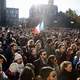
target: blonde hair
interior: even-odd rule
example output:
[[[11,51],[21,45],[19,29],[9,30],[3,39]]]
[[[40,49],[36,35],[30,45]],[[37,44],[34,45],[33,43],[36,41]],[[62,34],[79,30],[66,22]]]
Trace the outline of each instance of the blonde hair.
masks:
[[[62,73],[68,65],[73,63],[69,62],[71,61],[63,61],[60,65],[60,69]]]

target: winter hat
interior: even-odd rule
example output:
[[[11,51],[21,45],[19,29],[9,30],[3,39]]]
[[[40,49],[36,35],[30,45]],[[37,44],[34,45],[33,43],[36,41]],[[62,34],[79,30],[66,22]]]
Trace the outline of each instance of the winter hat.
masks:
[[[15,59],[15,61],[21,58],[22,60],[22,56],[18,53],[15,53],[14,61]]]

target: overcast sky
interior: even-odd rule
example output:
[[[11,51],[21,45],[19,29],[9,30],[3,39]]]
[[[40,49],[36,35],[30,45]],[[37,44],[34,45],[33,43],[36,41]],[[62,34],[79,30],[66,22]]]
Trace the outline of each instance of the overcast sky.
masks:
[[[34,3],[35,5],[38,4],[36,5],[41,4],[47,4],[48,2],[48,0],[5,0],[7,1],[7,5],[6,3],[7,7],[9,7],[13,8],[11,7],[15,8],[19,8],[19,17],[26,17],[26,19],[29,15],[29,10],[30,8]],[[69,9],[67,8],[70,8],[74,10],[76,10],[76,11],[80,16],[80,0],[55,0],[54,3],[54,4],[58,6],[58,10],[61,11],[65,12],[65,11]]]

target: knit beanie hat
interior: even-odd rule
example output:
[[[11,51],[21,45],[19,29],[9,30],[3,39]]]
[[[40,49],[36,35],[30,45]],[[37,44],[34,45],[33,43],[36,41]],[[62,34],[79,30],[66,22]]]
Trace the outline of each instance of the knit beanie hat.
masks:
[[[15,53],[14,61],[15,59],[15,61],[21,58],[22,60],[22,56],[18,53]]]

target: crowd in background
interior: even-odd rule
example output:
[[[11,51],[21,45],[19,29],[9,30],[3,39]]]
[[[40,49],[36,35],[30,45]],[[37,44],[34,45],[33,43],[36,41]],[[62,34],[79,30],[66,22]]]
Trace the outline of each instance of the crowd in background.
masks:
[[[16,27],[18,28],[12,28],[2,29],[1,27],[0,32],[0,80],[80,80],[80,34],[79,30],[63,28],[47,28],[39,33],[36,33],[32,31],[32,28]]]

